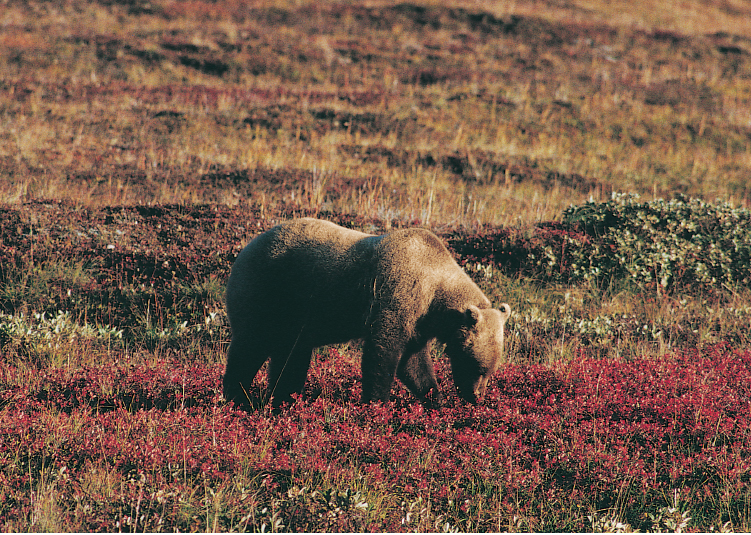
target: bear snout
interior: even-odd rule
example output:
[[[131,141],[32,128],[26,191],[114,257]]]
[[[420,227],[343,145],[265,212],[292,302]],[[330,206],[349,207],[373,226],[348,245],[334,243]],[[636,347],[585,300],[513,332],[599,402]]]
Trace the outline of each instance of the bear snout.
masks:
[[[474,392],[463,392],[459,392],[461,398],[465,401],[474,405],[478,403],[478,399],[476,393]]]
[[[484,398],[486,391],[488,380],[488,376],[481,376],[476,380],[464,385],[456,384],[459,395],[462,399],[469,403],[474,404],[481,402]]]

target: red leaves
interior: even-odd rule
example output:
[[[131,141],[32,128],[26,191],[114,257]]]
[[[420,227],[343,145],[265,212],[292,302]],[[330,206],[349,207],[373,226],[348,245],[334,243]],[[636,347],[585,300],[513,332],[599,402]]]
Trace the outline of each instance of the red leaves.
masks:
[[[476,513],[472,502],[502,496],[500,510],[520,516],[566,495],[572,502],[608,508],[626,492],[629,505],[638,512],[674,489],[691,488],[694,509],[701,508],[708,518],[721,513],[717,508],[741,498],[748,488],[751,453],[747,438],[751,429],[751,352],[718,347],[628,363],[583,359],[550,367],[510,365],[499,371],[482,406],[465,405],[446,387],[447,404],[439,410],[426,410],[399,388],[392,403],[361,405],[351,387],[358,381],[357,362],[345,352],[332,348],[318,358],[302,399],[276,417],[267,411],[245,414],[221,403],[218,391],[222,366],[198,366],[160,360],[147,367],[117,365],[50,371],[34,385],[5,389],[0,416],[0,477],[11,486],[5,498],[16,506],[0,506],[2,526],[30,513],[32,491],[43,476],[65,468],[67,479],[57,481],[62,494],[81,492],[77,485],[94,466],[126,479],[147,476],[147,482],[120,488],[119,504],[138,498],[131,493],[177,488],[187,492],[199,479],[213,488],[230,485],[243,473],[265,474],[255,491],[262,502],[282,498],[290,487],[337,481],[342,488],[356,485],[409,499],[432,496],[432,509],[457,525]],[[99,526],[84,524],[91,529],[115,529],[116,514],[100,502]],[[164,529],[187,528],[171,513],[161,517]],[[443,386],[451,381],[441,361],[436,368]],[[568,528],[583,529],[586,524],[573,522]],[[515,504],[506,499],[527,496]],[[639,518],[628,518],[635,527]]]

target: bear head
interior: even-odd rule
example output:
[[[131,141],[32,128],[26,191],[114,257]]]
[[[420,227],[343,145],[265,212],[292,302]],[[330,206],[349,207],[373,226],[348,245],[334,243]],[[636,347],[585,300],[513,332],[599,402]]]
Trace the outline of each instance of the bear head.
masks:
[[[454,383],[460,396],[468,402],[475,403],[484,396],[488,381],[503,361],[504,326],[511,313],[510,305],[503,303],[499,309],[481,309],[471,304],[464,312],[456,314],[459,326],[446,342],[446,352],[450,360]]]

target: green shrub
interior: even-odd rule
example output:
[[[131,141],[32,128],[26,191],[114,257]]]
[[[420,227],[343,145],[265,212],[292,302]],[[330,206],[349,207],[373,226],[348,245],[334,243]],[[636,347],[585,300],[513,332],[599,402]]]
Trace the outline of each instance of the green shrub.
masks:
[[[595,281],[599,283],[620,279],[629,279],[641,287],[654,286],[667,291],[692,287],[702,290],[730,289],[748,284],[751,279],[751,211],[735,208],[724,202],[712,203],[680,196],[670,201],[658,200],[642,202],[635,195],[620,195],[605,203],[589,202],[583,205],[570,207],[563,213],[562,226],[573,234],[565,236],[572,245],[564,250],[571,258],[565,259],[550,258],[554,262],[564,262],[570,266],[570,276],[573,280]],[[589,239],[579,240],[579,233],[583,233]]]
[[[672,200],[656,200],[642,203],[636,195],[614,195],[610,201],[602,203],[592,201],[564,210],[561,222],[544,222],[531,229],[489,228],[477,233],[455,232],[446,236],[449,245],[462,265],[471,271],[477,265],[494,265],[508,275],[522,277],[546,284],[576,285],[587,282],[602,290],[619,291],[655,290],[659,293],[689,292],[693,293],[735,291],[748,285],[751,280],[751,212],[722,202],[712,203],[680,196]]]

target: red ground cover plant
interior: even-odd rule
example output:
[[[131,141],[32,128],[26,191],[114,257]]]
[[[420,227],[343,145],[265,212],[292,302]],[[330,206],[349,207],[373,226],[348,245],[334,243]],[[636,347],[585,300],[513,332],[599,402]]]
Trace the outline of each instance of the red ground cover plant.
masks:
[[[0,344],[7,363],[0,370],[0,527],[7,531],[224,530],[388,531],[592,530],[596,519],[609,518],[641,530],[671,527],[658,522],[666,506],[680,505],[684,527],[748,529],[751,504],[748,452],[751,355],[742,345],[699,345],[697,335],[670,352],[649,351],[650,358],[597,360],[585,345],[573,346],[572,357],[551,365],[507,364],[496,376],[482,405],[463,405],[454,394],[448,366],[439,358],[437,370],[448,403],[438,410],[425,410],[399,385],[390,404],[361,406],[359,359],[356,347],[331,347],[317,353],[303,397],[293,406],[275,415],[260,402],[266,377],[261,373],[252,391],[258,411],[245,414],[223,403],[219,390],[228,333],[220,314],[223,282],[242,243],[283,218],[316,214],[355,228],[381,233],[387,225],[373,218],[316,212],[285,204],[261,213],[251,207],[193,206],[110,207],[80,210],[67,203],[33,202],[2,211],[0,252],[1,310],[32,322],[32,311],[68,310],[77,322],[123,329],[122,339],[67,341],[63,352],[8,329]],[[536,227],[530,235],[490,228],[475,233],[438,229],[463,264],[503,265],[509,272],[532,276],[548,258],[562,259],[553,266],[557,279],[570,276],[569,245],[590,243],[589,235],[550,224]],[[217,331],[198,330],[208,317]],[[535,335],[542,339],[557,331],[547,327]],[[391,228],[417,223],[393,220]]]
[[[601,511],[615,511],[635,529],[651,529],[649,518],[676,493],[691,512],[693,527],[704,530],[729,522],[741,529],[750,500],[751,353],[721,345],[627,363],[583,358],[550,366],[508,365],[498,373],[483,404],[469,407],[453,395],[447,366],[439,360],[438,371],[449,402],[439,410],[425,410],[401,387],[390,404],[359,405],[359,365],[350,352],[331,347],[317,355],[303,398],[277,415],[265,409],[245,414],[222,402],[217,388],[223,367],[191,365],[164,360],[145,368],[119,364],[49,372],[33,381],[19,381],[12,366],[5,370],[0,398],[0,527],[39,526],[39,518],[56,518],[59,524],[92,531],[234,529],[433,531],[447,526],[476,531],[513,529],[586,531],[592,527],[586,516]],[[414,503],[428,504],[434,523],[415,525]],[[265,379],[257,379],[259,393]]]

